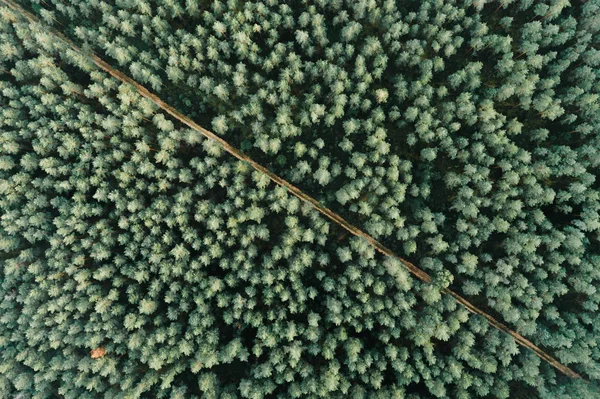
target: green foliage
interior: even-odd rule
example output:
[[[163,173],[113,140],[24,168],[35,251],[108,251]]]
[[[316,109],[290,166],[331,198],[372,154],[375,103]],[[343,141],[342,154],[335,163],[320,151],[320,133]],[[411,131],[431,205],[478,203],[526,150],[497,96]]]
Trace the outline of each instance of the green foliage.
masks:
[[[600,179],[600,1],[532,1],[317,1],[303,6],[275,1],[132,1],[48,0],[21,3],[59,30],[159,94],[161,98],[348,219],[432,275],[431,286],[413,279],[397,262],[384,258],[363,240],[350,237],[310,207],[195,132],[181,126],[130,87],[99,71],[37,24],[23,22],[3,5],[0,15],[0,397],[130,398],[395,397],[597,398],[599,377]],[[449,285],[589,379],[590,385],[571,381],[438,291]],[[94,359],[89,354],[100,347],[107,353]]]

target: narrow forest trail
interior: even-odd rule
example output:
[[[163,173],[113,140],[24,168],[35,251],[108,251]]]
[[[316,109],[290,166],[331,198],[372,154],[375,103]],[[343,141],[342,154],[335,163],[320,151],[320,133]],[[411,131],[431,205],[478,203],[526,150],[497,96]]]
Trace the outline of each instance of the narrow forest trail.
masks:
[[[124,83],[134,86],[140,95],[152,101],[160,108],[179,121],[207,138],[216,142],[226,151],[238,159],[248,163],[256,171],[266,174],[272,181],[288,190],[295,196],[305,202],[309,203],[322,214],[352,234],[365,240],[379,252],[398,261],[411,273],[425,283],[431,283],[431,278],[427,273],[408,261],[402,258],[371,236],[350,223],[341,216],[322,205],[315,199],[253,160],[241,151],[233,147],[223,139],[212,132],[204,128],[163,101],[156,95],[125,74],[115,69],[97,55],[84,52],[62,33],[54,29],[44,25],[46,31],[60,40],[77,53],[88,58],[99,68]],[[567,376],[574,378],[583,379],[583,377],[560,362],[527,339],[470,302],[459,294],[449,289],[442,289],[442,293],[450,295],[461,305],[471,312],[485,317],[491,326],[512,336],[518,344],[531,350],[540,358]],[[37,17],[10,0],[0,0],[17,14],[32,23],[42,24]]]

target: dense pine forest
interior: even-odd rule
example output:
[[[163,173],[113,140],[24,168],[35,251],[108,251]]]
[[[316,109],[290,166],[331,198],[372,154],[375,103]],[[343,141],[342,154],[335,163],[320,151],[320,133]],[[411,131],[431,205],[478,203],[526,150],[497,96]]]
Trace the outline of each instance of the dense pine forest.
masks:
[[[0,0],[0,399],[191,398],[407,398],[595,399],[600,393],[600,0],[225,0]]]

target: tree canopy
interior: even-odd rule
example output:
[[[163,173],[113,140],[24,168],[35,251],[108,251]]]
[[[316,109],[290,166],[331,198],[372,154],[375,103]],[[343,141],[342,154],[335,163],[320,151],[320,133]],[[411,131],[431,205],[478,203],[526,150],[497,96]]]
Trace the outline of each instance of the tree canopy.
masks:
[[[305,3],[257,1],[44,0],[18,3],[41,19],[32,23],[4,4],[0,11],[0,398],[580,398],[600,396],[600,311],[600,1],[539,0],[316,1]],[[179,121],[48,32],[49,25],[92,54],[96,54],[171,105],[314,198],[432,276],[430,285],[414,278],[398,262],[377,252],[366,240],[354,237],[307,204]],[[589,383],[567,377],[441,292],[444,287],[459,293],[581,374]]]

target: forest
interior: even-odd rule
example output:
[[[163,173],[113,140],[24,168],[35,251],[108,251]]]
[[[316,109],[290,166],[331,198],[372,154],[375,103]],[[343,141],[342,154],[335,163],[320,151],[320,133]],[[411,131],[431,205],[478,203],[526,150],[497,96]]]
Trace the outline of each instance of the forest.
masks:
[[[0,0],[0,399],[170,398],[175,399],[294,398],[595,399],[600,391],[600,0],[113,0]]]

